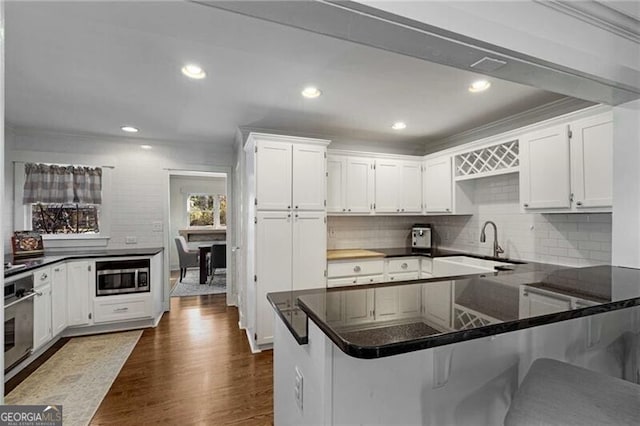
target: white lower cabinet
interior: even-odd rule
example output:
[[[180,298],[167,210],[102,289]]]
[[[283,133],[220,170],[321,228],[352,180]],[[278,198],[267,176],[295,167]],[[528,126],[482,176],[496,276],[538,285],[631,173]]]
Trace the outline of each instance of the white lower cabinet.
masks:
[[[42,286],[35,288],[34,309],[34,351],[38,349],[51,340],[52,336],[51,307],[51,284],[49,283]]]
[[[123,296],[108,296],[95,299],[93,305],[94,318],[93,319],[94,323],[98,323],[147,318],[152,316],[152,298],[148,295],[142,296],[133,296],[129,297]]]
[[[557,294],[527,289],[521,289],[520,295],[519,314],[520,318],[544,315],[570,310],[572,306],[571,298],[558,296]]]
[[[370,289],[357,290],[349,291],[344,294],[345,314],[345,323],[350,325],[355,324],[368,322],[373,320],[374,310],[374,290]]]
[[[67,326],[67,301],[68,297],[67,284],[67,269],[66,264],[53,266],[52,271],[51,302],[52,316],[52,335],[56,336],[62,332]]]
[[[453,281],[444,281],[438,282],[428,283],[423,286],[423,295],[422,299],[423,307],[423,315],[427,323],[437,328],[443,328],[446,330],[450,329],[452,324],[452,307],[453,299],[452,295],[453,291]]]
[[[92,318],[92,313],[90,307],[90,289],[95,286],[94,265],[94,261],[73,261],[67,263],[67,288],[68,292],[67,305],[67,322],[69,326],[77,326],[90,325]]]

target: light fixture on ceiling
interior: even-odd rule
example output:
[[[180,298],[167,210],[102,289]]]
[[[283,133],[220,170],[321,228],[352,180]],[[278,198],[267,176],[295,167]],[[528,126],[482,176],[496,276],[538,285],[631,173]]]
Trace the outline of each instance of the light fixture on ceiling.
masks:
[[[129,125],[125,125],[121,127],[121,129],[122,131],[130,133],[135,133],[139,132],[139,129],[135,127]]]
[[[146,150],[151,150],[152,148],[152,146],[150,145],[140,145],[140,148]]]
[[[182,67],[181,72],[186,76],[193,79],[202,79],[206,77],[206,72],[198,65],[194,64],[190,63],[192,64],[187,64]]]
[[[308,86],[303,89],[301,93],[305,98],[315,98],[319,97],[322,93],[318,88],[312,86]]]
[[[488,80],[477,80],[472,83],[468,88],[469,92],[475,93],[482,92],[490,88],[491,84]]]
[[[406,128],[406,123],[399,121],[392,124],[394,125],[391,126],[393,130],[402,130]]]

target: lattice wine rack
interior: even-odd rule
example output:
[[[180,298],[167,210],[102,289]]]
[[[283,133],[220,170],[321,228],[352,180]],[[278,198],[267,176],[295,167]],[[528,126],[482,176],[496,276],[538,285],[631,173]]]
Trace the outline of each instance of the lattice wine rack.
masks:
[[[456,180],[461,180],[477,178],[494,175],[510,173],[518,171],[519,161],[519,145],[517,140],[514,140],[468,152],[459,154],[455,156],[455,172]]]
[[[468,308],[462,308],[457,305],[454,305],[454,328],[458,330],[464,330],[484,326],[498,322],[498,320],[478,313]]]

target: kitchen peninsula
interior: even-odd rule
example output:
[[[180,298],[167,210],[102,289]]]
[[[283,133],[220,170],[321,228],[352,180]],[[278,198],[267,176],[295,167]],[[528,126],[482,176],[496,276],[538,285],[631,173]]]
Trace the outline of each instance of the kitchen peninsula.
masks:
[[[571,268],[531,263],[514,266],[513,271],[501,271],[451,279],[440,277],[426,280],[275,293],[268,295],[277,317],[274,342],[275,420],[277,424],[501,424],[513,394],[534,360],[541,357],[552,358],[623,377],[625,333],[638,329],[640,297],[640,270],[607,266]],[[412,315],[387,317],[375,314],[376,300],[388,298],[388,292],[404,292],[416,295],[419,308]],[[350,321],[349,309],[365,305],[375,313],[365,321]],[[447,308],[436,317],[447,317],[445,322],[434,321],[430,307]],[[443,286],[447,291],[430,291]]]

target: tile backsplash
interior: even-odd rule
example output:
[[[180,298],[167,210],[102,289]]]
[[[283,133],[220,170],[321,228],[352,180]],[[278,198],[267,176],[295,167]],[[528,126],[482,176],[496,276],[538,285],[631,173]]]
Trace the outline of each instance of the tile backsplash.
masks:
[[[492,254],[493,240],[493,227],[487,227],[486,243],[480,243],[479,238],[482,226],[487,219],[495,222],[498,228],[498,241],[505,251],[505,257],[573,266],[586,266],[611,263],[611,241],[612,225],[610,213],[587,214],[549,214],[521,213],[519,205],[519,183],[517,173],[481,179],[476,182],[474,203],[478,213],[471,216],[361,217],[328,217],[328,245],[329,249],[352,248],[365,248],[402,247],[410,245],[410,228],[415,223],[431,223],[433,227],[434,241],[438,247],[447,248],[481,254]]]

